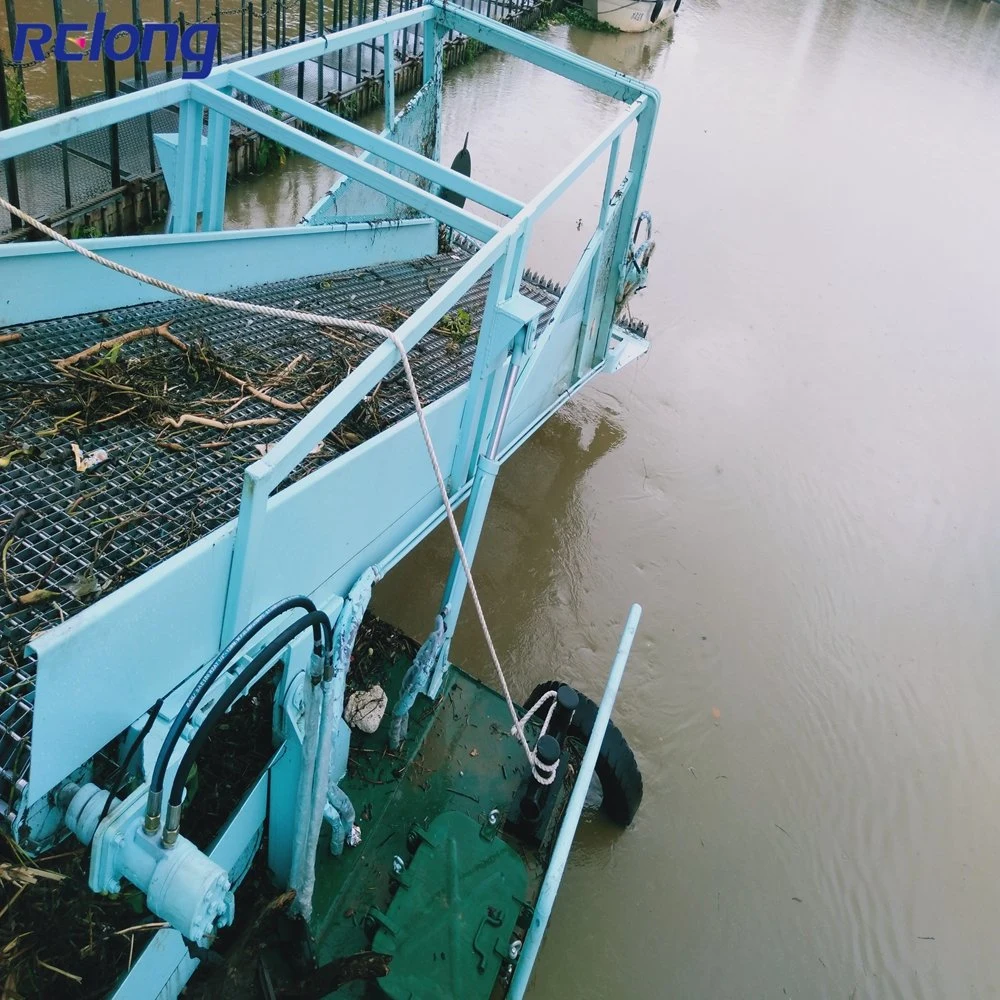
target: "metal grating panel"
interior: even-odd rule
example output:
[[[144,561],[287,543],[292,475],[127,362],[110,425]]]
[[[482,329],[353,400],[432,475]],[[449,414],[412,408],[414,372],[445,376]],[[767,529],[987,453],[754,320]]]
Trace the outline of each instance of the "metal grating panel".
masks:
[[[4,372],[0,379],[0,453],[7,450],[12,437],[41,449],[34,457],[14,459],[0,474],[0,548],[6,547],[6,568],[0,598],[0,814],[9,818],[27,771],[35,665],[21,656],[27,641],[237,516],[244,468],[295,425],[302,413],[278,411],[256,399],[240,406],[238,419],[280,415],[281,423],[227,432],[224,447],[201,448],[220,440],[220,431],[198,427],[175,434],[124,418],[72,434],[38,437],[38,431],[51,430],[61,414],[31,402],[30,383],[57,379],[51,362],[127,331],[171,321],[171,332],[190,344],[204,337],[221,356],[251,348],[274,363],[287,363],[301,353],[334,360],[348,350],[311,327],[175,300],[15,327],[0,332],[21,333],[21,340],[3,348]],[[386,304],[410,313],[468,260],[466,247],[451,254],[252,287],[233,294],[233,298],[375,321]],[[475,337],[457,346],[452,339],[432,332],[410,353],[422,400],[432,402],[469,379],[475,352]],[[397,365],[379,387],[378,423],[345,441],[336,431],[295,473],[298,478],[413,411],[401,368]],[[112,458],[85,475],[77,473],[70,448],[73,439],[85,453],[102,447]],[[522,292],[548,307],[542,322],[546,322],[557,299],[553,286],[533,280],[524,282]],[[488,276],[478,283],[463,302],[478,328],[486,297]],[[37,589],[56,591],[58,597],[24,606],[18,599]],[[74,597],[82,584],[98,586],[96,593]],[[364,354],[377,346],[378,337],[366,340]],[[4,537],[15,515],[20,517],[9,539]]]

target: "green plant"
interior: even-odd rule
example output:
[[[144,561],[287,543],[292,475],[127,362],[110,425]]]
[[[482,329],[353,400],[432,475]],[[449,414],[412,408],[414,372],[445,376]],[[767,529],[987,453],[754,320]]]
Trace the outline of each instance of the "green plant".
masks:
[[[356,119],[359,115],[360,110],[359,95],[357,91],[355,91],[342,98],[341,97],[338,113],[341,117],[351,120]]]
[[[461,347],[474,333],[472,316],[468,310],[463,308],[458,308],[442,317],[433,329],[438,332],[450,338],[451,342],[448,346],[448,350],[455,352],[459,351]]]
[[[12,126],[16,126],[29,120],[28,100],[23,80],[18,73],[9,69],[5,69],[8,109]]]
[[[280,167],[285,165],[287,158],[287,148],[281,144],[267,137],[261,137],[257,153],[256,164],[256,172],[262,172],[276,162]]]
[[[287,160],[287,147],[278,142],[267,137],[261,136],[256,159],[256,169],[258,173],[267,169],[269,165],[276,162],[280,166],[284,166]],[[278,120],[282,119],[282,112],[277,107],[272,107],[269,112],[272,117]]]
[[[578,4],[568,4],[559,11],[541,19],[534,25],[538,29],[557,24],[565,24],[596,32],[614,34],[620,33],[620,29],[610,24],[597,20]]]
[[[75,225],[72,229],[71,238],[76,239],[80,239],[97,238],[103,235],[100,229],[92,225]]]

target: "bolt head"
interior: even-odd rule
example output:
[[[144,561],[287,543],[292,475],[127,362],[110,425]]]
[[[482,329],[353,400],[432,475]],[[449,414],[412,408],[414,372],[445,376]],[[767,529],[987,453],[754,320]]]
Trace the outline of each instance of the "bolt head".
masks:
[[[523,942],[518,939],[511,942],[509,950],[509,957],[511,961],[516,961],[521,953]]]

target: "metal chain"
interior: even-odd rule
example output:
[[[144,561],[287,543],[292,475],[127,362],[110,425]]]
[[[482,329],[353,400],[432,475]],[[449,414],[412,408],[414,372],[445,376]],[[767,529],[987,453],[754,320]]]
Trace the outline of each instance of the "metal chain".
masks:
[[[354,332],[378,335],[390,341],[398,352],[418,421],[443,503],[458,557],[466,577],[469,592],[486,645],[513,722],[511,733],[517,737],[531,766],[534,777],[540,784],[549,785],[555,780],[558,763],[548,764],[538,760],[536,750],[530,747],[524,732],[524,726],[546,699],[543,695],[522,719],[518,717],[501,664],[490,633],[428,425],[405,345],[395,331],[378,324],[239,301],[192,291],[148,275],[101,256],[52,229],[0,196],[0,206],[49,237],[84,257],[121,274],[185,299],[278,319],[304,322],[319,326],[334,327]],[[539,733],[539,739],[546,733],[555,705],[553,701]]]
[[[33,68],[48,62],[49,55],[53,54],[51,49],[42,59],[30,61],[16,61],[9,57],[3,47],[0,45],[0,61],[4,68],[12,68],[24,70]]]

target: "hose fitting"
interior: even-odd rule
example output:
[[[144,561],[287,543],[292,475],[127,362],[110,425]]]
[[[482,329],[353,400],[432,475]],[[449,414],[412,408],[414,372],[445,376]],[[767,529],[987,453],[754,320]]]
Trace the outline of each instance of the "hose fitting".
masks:
[[[174,804],[172,803],[168,805],[166,822],[164,829],[162,840],[162,845],[166,848],[172,848],[176,843],[178,838],[181,814],[181,804]]]
[[[143,826],[143,830],[148,836],[155,836],[159,831],[160,827],[162,800],[162,791],[151,791],[148,796]]]

